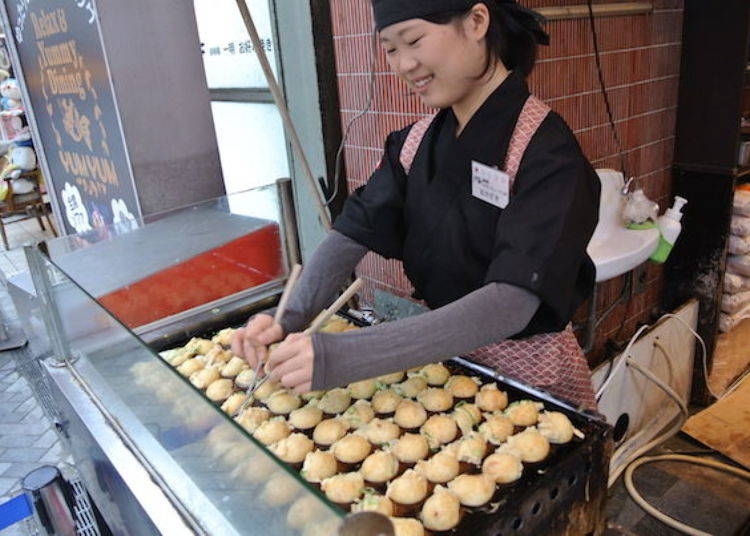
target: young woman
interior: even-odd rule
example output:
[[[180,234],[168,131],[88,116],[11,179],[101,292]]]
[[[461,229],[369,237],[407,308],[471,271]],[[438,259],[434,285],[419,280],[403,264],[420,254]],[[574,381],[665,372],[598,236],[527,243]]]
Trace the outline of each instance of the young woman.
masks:
[[[234,336],[233,350],[254,365],[271,342],[284,341],[269,357],[273,377],[297,391],[328,389],[362,379],[463,355],[587,408],[595,408],[588,367],[569,324],[573,313],[593,289],[595,269],[585,250],[597,223],[600,181],[562,118],[529,93],[525,80],[535,62],[537,44],[549,43],[535,13],[509,0],[372,0],[377,28],[391,68],[436,115],[387,136],[384,157],[366,185],[351,195],[330,233],[309,260],[280,326],[268,315],[256,315]],[[331,299],[368,250],[403,262],[405,272],[415,289],[414,297],[424,300],[432,310],[424,314],[351,332],[308,336],[298,333]]]

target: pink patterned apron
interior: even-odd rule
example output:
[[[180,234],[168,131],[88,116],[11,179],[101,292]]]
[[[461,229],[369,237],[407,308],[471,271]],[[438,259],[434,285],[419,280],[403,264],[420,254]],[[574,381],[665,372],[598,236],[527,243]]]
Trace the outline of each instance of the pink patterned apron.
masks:
[[[583,352],[570,324],[561,332],[540,334],[519,340],[507,339],[478,349],[465,356],[470,359],[495,369],[501,374],[545,390],[557,397],[587,409],[596,410],[596,402],[592,387],[590,372]],[[551,109],[536,96],[530,95],[523,107],[510,142],[506,159],[505,172],[510,176],[511,185],[518,171],[522,157],[532,138]],[[430,116],[419,121],[410,130],[400,155],[400,163],[408,174],[422,140],[434,118]]]

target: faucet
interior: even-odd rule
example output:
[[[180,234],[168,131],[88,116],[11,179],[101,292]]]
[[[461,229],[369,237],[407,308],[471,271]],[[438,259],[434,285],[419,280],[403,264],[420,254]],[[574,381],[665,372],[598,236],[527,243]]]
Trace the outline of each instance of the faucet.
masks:
[[[626,182],[623,187],[621,191],[622,196],[626,196],[629,194],[630,190],[630,186],[634,179],[636,178],[631,176]]]

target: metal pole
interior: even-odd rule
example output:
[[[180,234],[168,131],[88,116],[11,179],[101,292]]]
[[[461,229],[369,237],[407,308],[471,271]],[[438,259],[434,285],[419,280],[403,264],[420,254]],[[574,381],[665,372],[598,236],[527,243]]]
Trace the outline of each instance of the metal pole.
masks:
[[[280,205],[284,236],[286,245],[285,249],[288,262],[287,269],[296,264],[301,263],[301,259],[298,234],[297,229],[297,222],[292,193],[291,180],[287,178],[283,179],[278,179],[276,183]]]
[[[596,316],[597,308],[597,285],[595,284],[589,299],[589,309],[587,318],[585,344],[584,342],[583,352],[586,353],[590,352],[594,345],[595,339],[595,334],[597,322]]]
[[[46,264],[43,259],[41,253],[32,246],[23,246],[35,290],[42,305],[42,313],[47,333],[51,343],[53,352],[53,360],[51,365],[57,367],[66,367],[73,358],[69,347],[63,335],[64,331],[59,311],[56,302],[52,296],[52,286],[48,276]]]
[[[22,482],[22,488],[28,499],[29,503],[33,505],[34,514],[38,523],[48,535],[61,536],[76,536],[76,525],[74,511],[75,500],[72,488],[69,483],[65,480],[57,467],[50,465],[45,465],[34,470],[25,476]]]

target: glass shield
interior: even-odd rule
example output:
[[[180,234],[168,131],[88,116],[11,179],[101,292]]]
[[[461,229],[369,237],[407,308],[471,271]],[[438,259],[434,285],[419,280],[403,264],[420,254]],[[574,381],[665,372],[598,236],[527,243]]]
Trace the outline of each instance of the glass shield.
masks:
[[[343,513],[326,502],[318,490],[305,482],[296,471],[276,459],[248,432],[201,393],[193,384],[165,361],[167,354],[161,356],[148,346],[81,285],[37,250],[29,250],[30,263],[43,273],[44,289],[39,289],[48,296],[47,320],[53,324],[57,358],[64,357],[71,372],[113,426],[136,449],[138,457],[191,523],[213,534],[254,534],[273,535],[308,534],[310,526],[321,527],[321,534],[334,534]]]
[[[139,328],[200,308],[209,309],[226,301],[231,297],[251,292],[255,289],[277,285],[286,277],[288,264],[283,216],[278,187],[274,184],[218,198],[199,204],[147,217],[146,221],[126,220],[113,225],[94,227],[89,232],[47,241],[51,261],[128,328]]]

